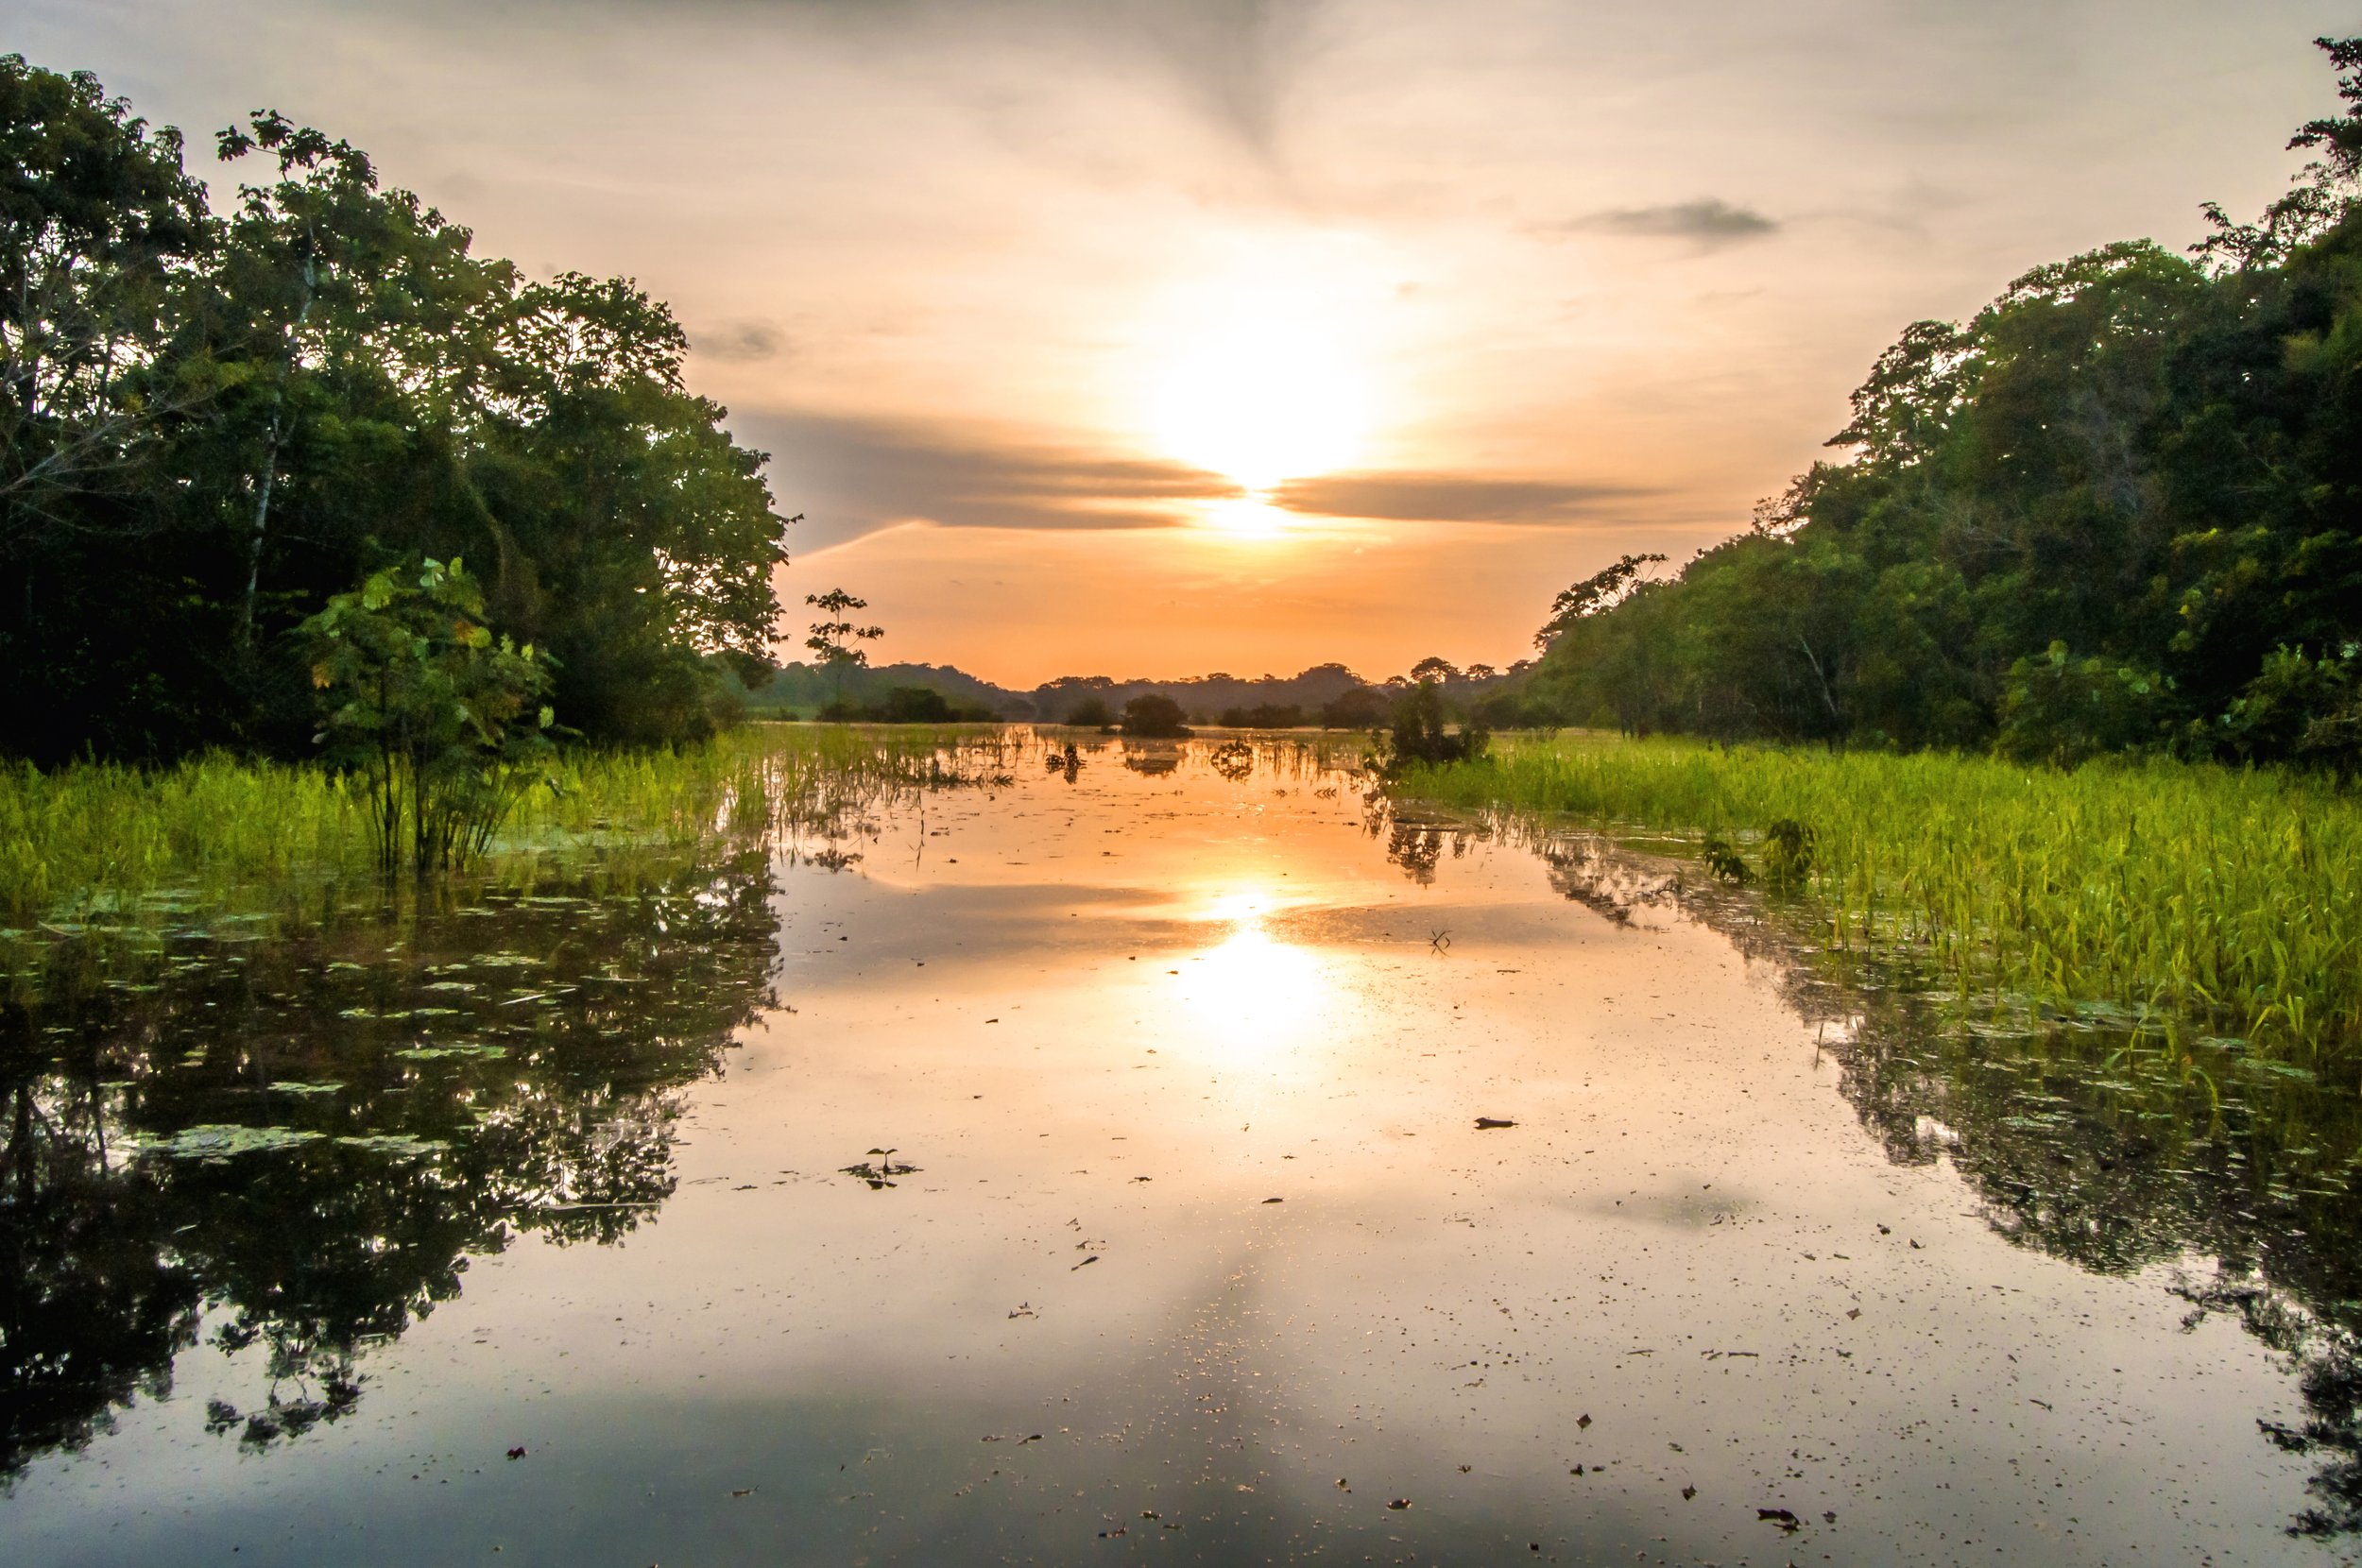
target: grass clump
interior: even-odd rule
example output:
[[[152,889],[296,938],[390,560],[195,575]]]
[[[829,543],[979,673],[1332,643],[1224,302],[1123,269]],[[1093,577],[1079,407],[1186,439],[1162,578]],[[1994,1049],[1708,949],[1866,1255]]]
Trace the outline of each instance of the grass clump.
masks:
[[[1828,946],[1841,952],[1901,956],[1954,977],[1960,994],[1998,992],[2065,1008],[2106,1002],[2163,1020],[2199,1020],[2258,1050],[2349,1073],[2362,1063],[2362,798],[2319,776],[2162,760],[2096,762],[2064,772],[1975,757],[1713,748],[1698,741],[1573,736],[1512,742],[1485,760],[1402,769],[1395,793],[1457,808],[1567,813],[1604,827],[1703,836],[1718,876],[1739,880],[1751,850],[1767,884],[1817,900]]]

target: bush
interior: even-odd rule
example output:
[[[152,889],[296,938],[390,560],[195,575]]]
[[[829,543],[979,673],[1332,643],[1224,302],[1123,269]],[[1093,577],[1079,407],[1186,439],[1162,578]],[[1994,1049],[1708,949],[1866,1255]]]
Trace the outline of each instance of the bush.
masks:
[[[1082,699],[1069,710],[1063,722],[1070,725],[1087,727],[1109,728],[1115,724],[1115,716],[1108,704],[1103,697],[1093,695]]]
[[[1439,686],[1432,680],[1424,680],[1403,691],[1393,706],[1393,728],[1383,764],[1389,771],[1414,763],[1436,764],[1476,760],[1483,756],[1490,740],[1486,730],[1470,723],[1455,730],[1448,728]]]
[[[405,863],[419,876],[462,865],[482,853],[551,749],[550,662],[485,625],[481,588],[456,556],[447,566],[431,558],[370,574],[357,589],[334,596],[298,629],[310,660],[320,727],[317,738],[333,764],[358,776],[368,799],[378,864],[388,877]]]
[[[1183,710],[1176,701],[1160,693],[1146,693],[1128,700],[1123,708],[1122,729],[1126,735],[1148,738],[1167,738],[1186,736],[1190,733],[1183,724]]]

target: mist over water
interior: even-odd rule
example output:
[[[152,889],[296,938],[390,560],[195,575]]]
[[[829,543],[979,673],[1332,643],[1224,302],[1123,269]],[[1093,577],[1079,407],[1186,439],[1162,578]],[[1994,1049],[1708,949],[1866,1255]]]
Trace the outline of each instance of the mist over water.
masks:
[[[1049,1561],[1140,1552],[1190,1560],[2280,1562],[2354,1555],[2355,1117],[2302,1082],[2153,1082],[2114,1022],[1967,1007],[1906,974],[1829,971],[1793,910],[1702,886],[1692,868],[1566,824],[1429,818],[1378,798],[1352,755],[1285,741],[1049,743],[1018,729],[953,788],[847,801],[788,838],[615,882],[595,868],[400,912],[181,929],[50,968],[5,1020],[0,1552],[20,1562],[423,1562]]]

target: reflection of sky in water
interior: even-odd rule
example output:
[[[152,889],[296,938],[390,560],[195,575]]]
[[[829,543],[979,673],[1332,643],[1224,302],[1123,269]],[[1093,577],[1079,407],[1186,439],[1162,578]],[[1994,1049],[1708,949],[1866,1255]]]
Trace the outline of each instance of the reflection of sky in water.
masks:
[[[2114,1272],[2078,1266],[2065,1218],[2101,1240],[2132,1235],[2098,1197],[2131,1145],[2009,1130],[2009,1107],[1908,1064],[1834,1055],[1725,937],[1669,914],[1617,924],[1613,890],[1661,885],[1627,867],[1488,845],[1391,864],[1348,781],[1269,749],[1225,778],[1195,744],[1085,747],[1072,779],[1031,758],[1007,789],[944,793],[776,873],[641,905],[541,912],[514,974],[419,973],[413,996],[349,968],[296,1021],[249,1031],[120,1110],[197,1126],[271,1117],[320,1133],[299,1149],[170,1167],[162,1208],[126,1189],[117,1227],[207,1260],[217,1294],[326,1304],[306,1260],[377,1256],[408,1315],[356,1348],[359,1398],[338,1418],[242,1462],[234,1432],[205,1434],[209,1398],[254,1408],[273,1353],[317,1345],[317,1313],[236,1354],[184,1339],[167,1400],[135,1389],[82,1458],[39,1457],[0,1505],[10,1561],[426,1561],[504,1545],[503,1562],[1076,1560],[1155,1542],[1176,1561],[1315,1559],[1636,1560],[2319,1560],[2281,1533],[2319,1458],[2279,1453],[2254,1424],[2305,1419],[2286,1372],[2226,1310],[2183,1329],[2170,1247]],[[424,1002],[499,1029],[505,1054],[411,1059]],[[358,1189],[327,1164],[396,1157],[335,1139],[407,1129],[444,1142]],[[663,939],[701,911],[730,914],[701,966]],[[841,1174],[876,1147],[916,1167],[884,1189]],[[2023,1246],[2000,1239],[2007,1176],[2028,1192]],[[345,1085],[262,1101],[235,1061],[260,1079]],[[211,1028],[187,1009],[158,1036],[175,1053]],[[776,915],[778,1007],[760,1002],[769,925]],[[521,1222],[597,1246],[501,1242]],[[1756,1518],[1766,1506],[1797,1513],[1796,1538]]]
[[[1207,908],[1204,921],[1223,935],[1205,951],[1189,955],[1181,975],[1181,1000],[1198,1021],[1190,1048],[1204,1060],[1275,1073],[1313,1071],[1317,1042],[1311,1031],[1337,1005],[1320,962],[1312,952],[1273,937],[1264,921],[1275,896],[1268,890],[1249,889],[1218,895]]]

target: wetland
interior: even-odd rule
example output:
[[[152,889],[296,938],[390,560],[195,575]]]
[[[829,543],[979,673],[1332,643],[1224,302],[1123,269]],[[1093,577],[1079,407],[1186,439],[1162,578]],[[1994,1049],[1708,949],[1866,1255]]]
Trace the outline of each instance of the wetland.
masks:
[[[1695,843],[1561,812],[1467,810],[1387,791],[1352,742],[1251,734],[1156,741],[1017,728],[837,751],[830,765],[718,773],[682,810],[709,831],[629,835],[577,801],[570,831],[398,899],[364,878],[265,878],[242,900],[164,888],[16,930],[1,1051],[0,1244],[7,1250],[0,1550],[17,1561],[662,1563],[974,1561],[2318,1562],[2353,1559],[2362,1526],[2362,1268],[2352,1087],[2114,1005],[1986,989],[1960,963],[1836,948],[1811,898],[1712,877]]]

